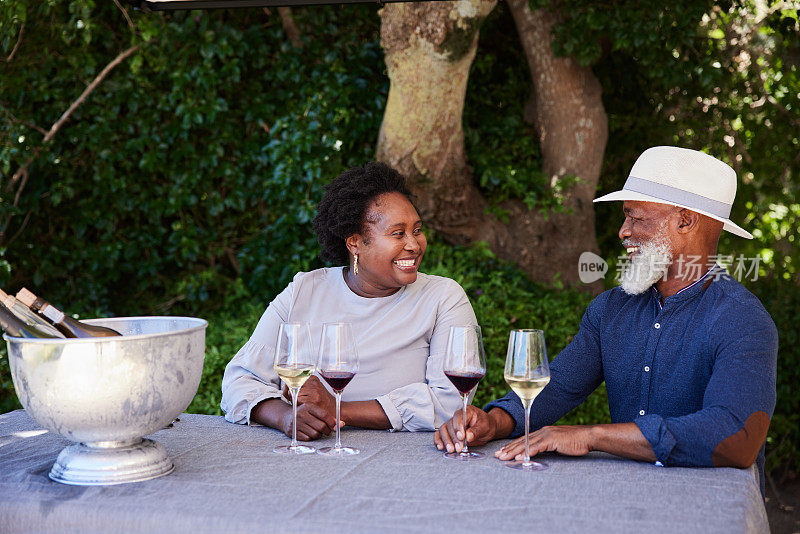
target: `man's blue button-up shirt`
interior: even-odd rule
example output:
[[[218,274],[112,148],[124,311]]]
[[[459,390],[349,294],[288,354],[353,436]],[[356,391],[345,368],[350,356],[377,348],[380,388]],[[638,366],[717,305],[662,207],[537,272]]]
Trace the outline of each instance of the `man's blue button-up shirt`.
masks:
[[[771,318],[758,299],[716,265],[696,282],[664,300],[654,287],[640,295],[630,296],[617,287],[601,294],[587,307],[576,338],[551,362],[551,381],[534,401],[531,412],[531,430],[553,424],[579,404],[605,380],[612,423],[634,422],[651,445],[658,461],[665,466],[742,466],[757,462],[763,494],[764,442],[776,400],[777,331]],[[503,398],[491,402],[483,409],[502,408],[514,418],[516,425],[511,438],[524,434],[524,410],[518,396],[511,392]]]

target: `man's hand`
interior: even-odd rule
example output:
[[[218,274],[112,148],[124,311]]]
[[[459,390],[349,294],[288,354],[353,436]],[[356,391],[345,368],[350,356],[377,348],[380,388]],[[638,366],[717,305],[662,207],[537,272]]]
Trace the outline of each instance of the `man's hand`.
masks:
[[[548,426],[530,434],[529,453],[531,457],[543,452],[555,452],[572,456],[581,456],[593,451],[601,451],[636,460],[654,462],[656,458],[651,446],[635,423],[618,423],[580,426]],[[504,446],[494,454],[501,460],[524,459],[525,440],[524,436]]]
[[[468,446],[480,446],[492,440],[508,435],[514,427],[513,419],[504,411],[495,408],[488,414],[479,408],[471,405],[467,407],[466,428],[464,428],[462,411],[460,410],[444,425],[437,430],[434,435],[434,443],[439,450],[447,450],[447,452],[461,452],[465,430]]]
[[[308,441],[320,438],[324,436],[330,435],[336,424],[335,417],[328,414],[320,407],[309,402],[298,407],[297,412],[297,439],[303,441]],[[288,436],[292,436],[293,413],[291,409],[285,411],[280,419],[280,429]]]
[[[312,404],[322,409],[324,413],[335,419],[335,399],[327,390],[317,376],[311,376],[304,384],[301,388],[298,397],[298,407],[307,404]],[[287,387],[284,385],[283,395],[287,400],[291,401],[291,394]]]
[[[594,450],[594,436],[592,426],[564,426],[548,426],[530,434],[529,439],[529,453],[531,457],[543,452],[557,452],[565,455],[576,456],[583,456]],[[494,453],[499,460],[524,460],[525,437],[523,436],[506,445]]]

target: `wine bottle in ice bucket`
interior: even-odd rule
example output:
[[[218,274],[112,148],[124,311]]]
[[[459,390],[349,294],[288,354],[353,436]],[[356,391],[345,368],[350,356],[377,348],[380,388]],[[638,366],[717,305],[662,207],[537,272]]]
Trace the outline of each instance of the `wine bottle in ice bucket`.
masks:
[[[65,336],[61,333],[45,319],[39,316],[35,313],[27,306],[20,302],[14,297],[5,293],[4,291],[0,290],[0,301],[18,318],[25,323],[45,333],[55,337],[64,338]]]
[[[0,302],[0,326],[10,337],[37,338],[58,338],[59,336],[49,334],[33,326],[26,323],[17,317],[4,303]]]
[[[49,321],[62,333],[67,337],[76,337],[80,338],[95,337],[105,337],[120,336],[121,334],[110,328],[87,324],[77,320],[67,315],[48,302],[38,297],[30,291],[24,288],[17,293],[16,298],[35,312]]]

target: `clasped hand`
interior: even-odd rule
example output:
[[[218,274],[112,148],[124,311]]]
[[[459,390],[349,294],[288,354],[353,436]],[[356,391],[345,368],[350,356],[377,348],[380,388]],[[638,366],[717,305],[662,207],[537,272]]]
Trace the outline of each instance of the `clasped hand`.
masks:
[[[480,446],[496,438],[497,430],[495,420],[481,409],[471,405],[467,407],[466,424],[466,436],[468,446]],[[437,430],[434,435],[434,443],[439,450],[445,449],[449,452],[458,452],[462,451],[465,430],[461,411],[459,411],[444,425]]]
[[[331,434],[337,424],[335,414],[335,400],[316,376],[311,376],[302,387],[297,398],[297,439],[304,441],[314,440]],[[292,435],[293,416],[290,408],[282,418],[281,430],[288,436]],[[283,395],[287,400],[291,401],[291,392],[284,384]]]
[[[593,449],[591,426],[564,426],[543,427],[529,436],[529,453],[531,457],[543,452],[557,452],[567,455],[579,456],[587,454]],[[504,437],[499,430],[498,419],[474,406],[467,406],[466,437],[468,446],[481,446],[492,440]],[[434,436],[434,443],[439,450],[445,449],[449,452],[460,452],[463,447],[462,442],[466,433],[462,420],[462,414],[459,412],[444,425],[437,430]],[[494,453],[499,460],[522,460],[524,456],[525,440],[524,436],[509,443]],[[506,435],[511,431],[505,431]]]

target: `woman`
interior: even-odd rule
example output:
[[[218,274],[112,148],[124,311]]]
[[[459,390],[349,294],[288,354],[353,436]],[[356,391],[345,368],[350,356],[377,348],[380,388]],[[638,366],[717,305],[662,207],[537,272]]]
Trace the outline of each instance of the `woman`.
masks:
[[[343,392],[341,410],[342,424],[367,428],[403,430],[435,430],[460,408],[460,395],[443,373],[442,366],[450,325],[478,324],[463,288],[450,279],[417,272],[427,244],[419,215],[411,202],[403,177],[387,165],[375,162],[348,170],[328,185],[313,224],[325,258],[347,266],[298,273],[288,287],[269,304],[250,339],[225,368],[222,405],[227,420],[236,423],[258,423],[292,434],[292,409],[281,397],[280,380],[273,369],[274,347],[281,322],[309,322],[315,342],[319,338],[323,322],[351,322],[360,359],[359,372]],[[312,376],[304,385],[298,397],[297,437],[309,441],[330,433],[336,426],[334,397],[320,379]]]

